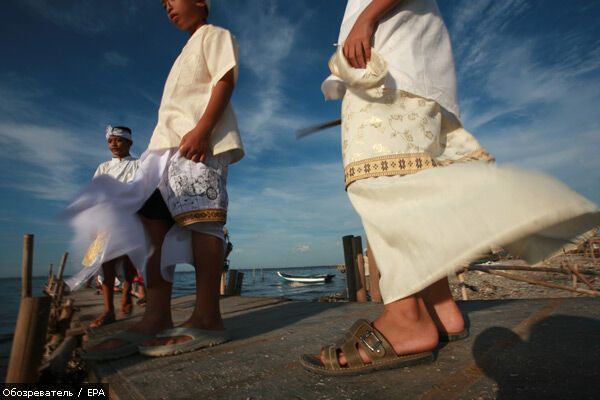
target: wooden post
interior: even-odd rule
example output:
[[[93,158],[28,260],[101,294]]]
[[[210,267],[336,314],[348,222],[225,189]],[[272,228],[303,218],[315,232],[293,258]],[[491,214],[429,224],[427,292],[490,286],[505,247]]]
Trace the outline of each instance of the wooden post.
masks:
[[[228,296],[234,295],[236,286],[237,280],[237,270],[229,270],[228,272],[228,276],[227,285],[225,293]]]
[[[57,278],[59,281],[62,280],[63,275],[66,263],[69,253],[67,252],[65,252],[62,257],[61,260],[59,269],[59,273]]]
[[[244,273],[238,271],[237,273],[235,287],[234,295],[241,295],[243,281]]]
[[[353,250],[354,258],[356,261],[357,271],[356,269],[357,274],[356,278],[357,280],[356,284],[357,288],[356,296],[358,302],[366,302],[367,300],[366,284],[365,283],[366,277],[365,279],[364,263],[362,251],[362,240],[360,236],[353,237]]]
[[[35,383],[38,379],[38,369],[41,363],[46,337],[51,298],[47,297],[26,297],[21,300],[14,336],[6,379],[6,383]]]
[[[369,277],[370,281],[370,296],[372,302],[382,302],[382,299],[379,287],[380,276],[377,264],[373,253],[367,240],[367,245],[369,261],[369,269],[370,273]]]
[[[33,251],[33,247],[34,235],[30,234],[25,234],[23,240],[22,270],[22,275],[21,298],[31,297],[32,291],[32,271]]]
[[[353,302],[357,300],[356,293],[356,269],[355,260],[353,252],[353,245],[354,239],[353,235],[348,235],[343,237],[344,261],[345,259],[346,276],[347,290],[348,300]]]

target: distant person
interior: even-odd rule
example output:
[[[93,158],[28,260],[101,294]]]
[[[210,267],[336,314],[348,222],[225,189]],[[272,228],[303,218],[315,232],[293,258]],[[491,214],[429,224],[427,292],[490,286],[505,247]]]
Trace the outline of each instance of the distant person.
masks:
[[[203,0],[162,0],[167,17],[176,27],[191,35],[167,77],[158,114],[158,120],[147,150],[141,157],[139,176],[127,188],[107,182],[99,182],[80,195],[70,207],[77,233],[100,228],[103,220],[131,221],[132,231],[119,233],[107,227],[111,242],[106,251],[107,258],[145,247],[144,234],[135,233],[140,217],[149,242],[147,260],[135,257],[134,265],[141,265],[146,286],[146,307],[142,320],[87,350],[86,358],[97,360],[115,359],[140,352],[149,356],[165,356],[191,351],[225,342],[229,339],[220,311],[220,283],[225,251],[224,233],[228,204],[226,185],[229,165],[240,160],[244,154],[235,116],[230,101],[236,82],[238,70],[237,43],[229,31],[207,23],[211,2]],[[173,328],[170,304],[175,264],[190,263],[196,268],[196,305],[190,317],[179,327]],[[115,198],[110,195],[116,191],[127,193],[126,199]]]
[[[101,268],[99,279],[103,301],[104,311],[90,324],[90,328],[97,328],[115,321],[116,317],[114,308],[115,276],[120,277],[122,293],[120,311],[122,316],[130,315],[133,310],[133,305],[131,293],[132,282],[136,274],[136,270],[127,256],[123,256],[104,262]],[[112,154],[111,160],[101,163],[94,174],[94,178],[103,175],[108,175],[122,182],[128,182],[132,180],[138,167],[138,160],[130,155],[130,149],[133,143],[131,129],[124,126],[113,127],[109,125],[105,133],[108,147]]]
[[[433,352],[439,342],[461,339],[468,335],[463,317],[450,292],[447,276],[460,264],[473,258],[493,244],[499,244],[530,262],[536,262],[584,239],[600,222],[598,207],[553,179],[539,174],[498,167],[489,163],[493,158],[462,126],[457,102],[454,63],[448,34],[435,0],[349,0],[340,30],[338,51],[329,62],[333,75],[321,86],[327,98],[342,98],[342,149],[346,187],[351,203],[360,216],[368,238],[370,263],[376,262],[381,274],[380,289],[385,304],[383,313],[373,321],[357,320],[343,340],[334,345],[322,347],[320,355],[303,355],[300,362],[309,371],[327,375],[349,375],[434,361]]]
[[[135,277],[133,281],[132,294],[133,295],[138,298],[137,303],[139,305],[145,305],[146,301],[146,293],[145,289],[144,282],[142,275],[138,273]]]

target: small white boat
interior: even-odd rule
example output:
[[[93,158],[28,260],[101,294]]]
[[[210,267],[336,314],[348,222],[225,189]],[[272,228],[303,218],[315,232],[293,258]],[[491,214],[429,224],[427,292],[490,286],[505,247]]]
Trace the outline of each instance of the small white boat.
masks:
[[[287,281],[293,282],[308,283],[325,283],[330,282],[335,275],[334,274],[318,275],[293,275],[287,274],[277,271],[277,275],[283,279]]]

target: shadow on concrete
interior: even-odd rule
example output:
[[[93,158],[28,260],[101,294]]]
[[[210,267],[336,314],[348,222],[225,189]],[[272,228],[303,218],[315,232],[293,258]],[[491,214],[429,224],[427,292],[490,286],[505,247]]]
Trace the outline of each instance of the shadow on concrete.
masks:
[[[528,340],[523,340],[511,330],[505,328],[493,327],[487,329],[476,337],[473,347],[473,354],[478,367],[490,378],[497,382],[499,389],[497,399],[599,399],[600,393],[600,320],[573,316],[555,315],[542,320],[532,326]]]
[[[286,302],[266,307],[248,310],[233,316],[224,316],[226,326],[231,336],[231,341],[223,345],[215,347],[224,351],[231,347],[240,345],[239,341],[246,340],[261,336],[261,340],[268,340],[269,333],[296,323],[304,319],[315,316],[323,312],[333,310],[346,303],[300,302]],[[147,364],[146,368],[152,369],[155,362],[159,363],[163,360],[149,358],[138,354],[125,358],[105,362],[89,363],[95,370],[95,374],[102,376],[116,372],[124,368],[139,364]],[[171,364],[175,365],[188,357],[197,357],[199,353],[193,352],[173,358],[167,357]],[[128,321],[111,324],[110,327],[112,331],[127,329]]]
[[[274,331],[296,323],[307,318],[312,317],[325,311],[331,311],[345,303],[294,302],[280,304],[270,307],[258,309],[234,316],[226,317],[225,322],[230,330],[234,340],[238,340],[247,339]]]

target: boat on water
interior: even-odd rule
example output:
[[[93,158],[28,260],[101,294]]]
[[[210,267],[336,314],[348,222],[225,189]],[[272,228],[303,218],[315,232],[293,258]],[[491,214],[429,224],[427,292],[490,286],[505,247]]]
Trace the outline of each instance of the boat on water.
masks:
[[[335,275],[334,274],[316,275],[294,275],[283,273],[277,270],[277,275],[286,281],[294,282],[307,283],[325,283],[330,282]]]

